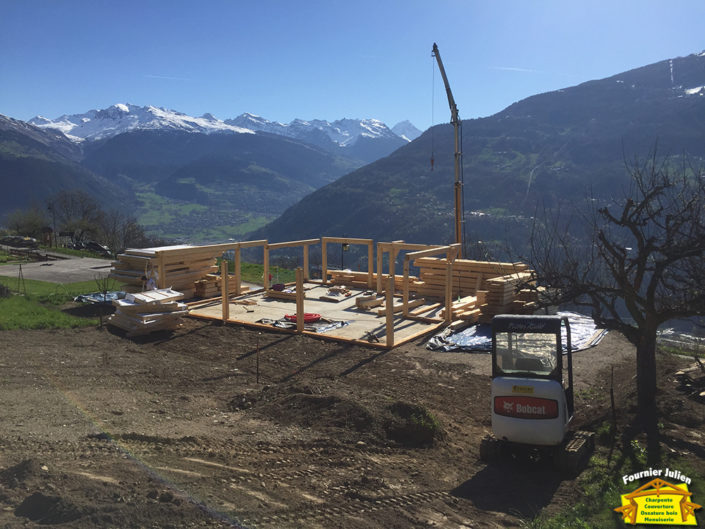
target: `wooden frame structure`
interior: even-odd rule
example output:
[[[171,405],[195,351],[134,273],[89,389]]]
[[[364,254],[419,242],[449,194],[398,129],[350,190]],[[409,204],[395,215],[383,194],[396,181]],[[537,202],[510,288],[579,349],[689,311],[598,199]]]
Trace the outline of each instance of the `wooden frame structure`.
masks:
[[[501,312],[528,310],[532,305],[532,292],[520,289],[533,275],[524,263],[495,263],[459,259],[460,244],[452,244],[444,246],[406,243],[402,241],[378,242],[376,257],[373,239],[323,237],[315,239],[270,243],[266,240],[247,241],[196,247],[178,246],[129,251],[113,265],[116,276],[132,278],[142,273],[138,267],[148,265],[156,270],[159,287],[175,286],[177,278],[185,285],[204,276],[214,277],[216,258],[231,250],[234,255],[234,276],[229,275],[227,260],[221,261],[219,296],[189,305],[196,312],[209,306],[221,308],[217,312],[199,313],[193,316],[271,330],[308,334],[323,339],[352,342],[378,348],[388,349],[418,338],[458,319],[474,322]],[[309,297],[308,303],[329,301],[329,275],[333,283],[343,284],[359,295],[365,290],[377,289],[377,296],[383,296],[384,307],[357,318],[359,329],[367,329],[364,334],[380,338],[378,342],[371,342],[362,338],[345,337],[307,331],[304,326],[306,291],[322,289],[322,294]],[[296,329],[279,329],[250,318],[233,316],[231,298],[235,304],[251,301],[251,296],[267,296],[284,303],[295,302]],[[270,251],[298,247],[303,251],[303,266],[296,268],[296,292],[275,292],[269,289]],[[329,244],[352,244],[368,246],[368,271],[348,272],[327,269],[327,248]],[[263,289],[246,293],[241,284],[241,249],[263,247]],[[310,280],[309,247],[320,243],[322,247],[322,277],[320,281]],[[356,302],[351,305],[343,303],[345,314],[370,308]],[[395,275],[399,252],[405,252],[402,275]],[[412,264],[420,269],[419,277],[409,275]],[[384,273],[384,255],[388,254],[388,274]],[[132,263],[138,269],[128,270],[127,263]],[[313,312],[323,312],[319,306],[314,305]],[[395,304],[395,298],[401,298],[401,304]],[[412,291],[418,296],[412,300]],[[418,332],[413,325],[420,325]]]
[[[368,287],[372,289],[374,282],[374,270],[373,266],[374,260],[374,242],[372,239],[356,238],[321,237],[322,253],[322,275],[321,279],[323,284],[327,284],[328,280],[327,255],[327,245],[333,243],[345,244],[364,245],[368,246],[368,261],[367,265],[368,283]]]
[[[405,317],[409,317],[409,272],[411,259],[435,256],[439,254],[446,254],[446,284],[444,300],[445,300],[445,319],[446,323],[450,323],[452,314],[452,271],[453,263],[460,253],[461,248],[461,244],[456,243],[447,246],[424,249],[409,253],[405,255],[403,267],[403,313]]]
[[[320,239],[310,239],[304,240],[284,242],[270,244],[265,241],[264,250],[264,289],[268,291],[269,285],[269,251],[284,248],[302,247],[303,251],[303,264],[302,268],[304,280],[308,280],[310,278],[309,255],[309,246],[321,243]]]

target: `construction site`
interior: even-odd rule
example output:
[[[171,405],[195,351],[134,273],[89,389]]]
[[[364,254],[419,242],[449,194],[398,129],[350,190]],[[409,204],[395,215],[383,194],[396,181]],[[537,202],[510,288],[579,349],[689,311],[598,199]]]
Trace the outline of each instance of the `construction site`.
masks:
[[[190,317],[261,328],[316,335],[323,338],[388,349],[426,335],[444,326],[489,322],[495,314],[506,313],[528,314],[537,309],[538,288],[532,288],[532,273],[525,264],[477,261],[457,258],[461,245],[436,246],[406,243],[402,241],[374,243],[371,239],[324,237],[320,239],[275,243],[253,241],[194,247],[183,246],[127,250],[114,261],[111,277],[140,290],[151,281],[152,288],[171,289],[190,301],[186,306]],[[297,249],[301,252],[303,266],[296,270],[296,282],[289,284],[270,284],[269,264],[271,251]],[[333,245],[359,245],[366,249],[368,269],[358,271],[329,269],[326,256]],[[243,285],[241,279],[241,251],[255,247],[262,252],[263,287],[254,289]],[[133,333],[163,328],[165,319],[155,316],[141,324],[127,322],[121,327]],[[319,246],[322,259],[320,280],[311,279],[309,259],[311,246]],[[231,254],[233,273],[229,273],[229,262],[222,256]],[[394,272],[398,267],[404,271],[401,275]]]

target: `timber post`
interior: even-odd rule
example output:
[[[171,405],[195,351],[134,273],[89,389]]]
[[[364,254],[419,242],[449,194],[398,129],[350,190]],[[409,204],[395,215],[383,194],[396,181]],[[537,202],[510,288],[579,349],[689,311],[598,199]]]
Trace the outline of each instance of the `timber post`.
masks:
[[[296,318],[297,332],[301,334],[304,330],[304,270],[299,266],[296,270]]]
[[[229,307],[228,284],[228,263],[226,259],[221,259],[221,290],[222,312],[222,317],[223,323],[227,322],[229,318]]]
[[[387,283],[385,307],[386,313],[386,346],[391,349],[394,345],[394,276],[389,276]]]

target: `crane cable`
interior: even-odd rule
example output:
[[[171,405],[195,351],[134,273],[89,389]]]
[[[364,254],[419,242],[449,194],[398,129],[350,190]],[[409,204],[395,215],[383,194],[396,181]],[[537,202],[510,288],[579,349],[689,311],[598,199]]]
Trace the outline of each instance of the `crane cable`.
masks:
[[[459,178],[461,185],[461,215],[462,237],[462,247],[463,255],[467,257],[467,234],[465,214],[465,197],[464,174],[464,164],[462,155],[463,153],[463,132],[462,121],[458,116],[459,127],[458,125],[459,131],[460,155],[459,174]]]

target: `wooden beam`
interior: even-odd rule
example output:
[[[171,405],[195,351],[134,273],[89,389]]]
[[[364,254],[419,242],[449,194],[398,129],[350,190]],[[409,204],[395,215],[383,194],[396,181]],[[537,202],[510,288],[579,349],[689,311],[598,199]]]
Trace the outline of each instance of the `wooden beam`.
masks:
[[[406,255],[404,259],[414,259],[436,255],[440,253],[445,253],[449,255],[455,251],[455,255],[457,255],[457,252],[460,246],[459,244],[454,244],[450,245],[430,248],[423,250],[413,252]]]
[[[241,250],[239,246],[235,249],[234,256],[234,279],[236,283],[235,288],[235,295],[238,296],[241,294]]]
[[[353,244],[366,245],[374,241],[373,239],[359,238],[350,238],[328,237],[322,237],[321,239],[322,243],[324,241],[328,243]]]
[[[158,257],[157,274],[158,272],[157,284],[160,289],[166,288],[166,281],[165,274],[166,276],[164,261],[164,255],[159,253]]]
[[[446,263],[446,271],[445,294],[445,321],[449,324],[452,320],[452,270],[453,266],[451,262]]]
[[[384,243],[378,243],[377,248],[377,256],[376,260],[377,264],[376,266],[377,282],[377,294],[381,295],[383,292],[383,257],[384,251],[382,245]]]
[[[402,288],[403,302],[403,313],[404,317],[407,317],[409,312],[409,260],[407,255],[404,261],[403,270],[403,284]]]
[[[228,321],[229,317],[229,307],[228,284],[228,263],[226,259],[221,259],[221,292],[222,304],[221,302],[222,310],[222,320],[224,323]]]
[[[304,330],[304,284],[303,277],[304,275],[302,267],[298,267],[296,270],[296,316],[297,332],[302,333]]]
[[[374,285],[374,245],[371,239],[368,244],[368,258],[367,262],[368,266],[368,288],[372,289]]]
[[[322,272],[321,281],[323,285],[327,285],[327,238],[323,237],[321,240],[322,250]]]
[[[267,244],[268,248],[271,250],[285,248],[290,247],[307,246],[313,244],[318,244],[320,241],[320,239],[306,239],[308,240],[288,241],[290,242],[271,243]]]
[[[394,347],[394,312],[393,308],[394,302],[394,277],[391,275],[387,282],[386,299],[386,346],[390,348]]]
[[[253,240],[255,241],[250,241],[238,242],[237,245],[241,248],[247,248],[261,246],[265,246],[268,244],[268,240]]]
[[[269,289],[269,274],[270,276],[269,269],[269,253],[268,246],[266,243],[263,247],[263,287],[265,291]]]
[[[309,252],[309,245],[305,245],[303,248],[303,261],[304,281],[310,280]]]

